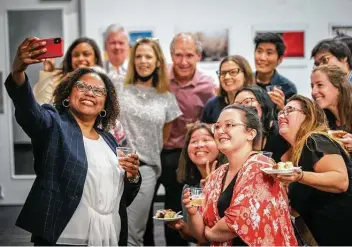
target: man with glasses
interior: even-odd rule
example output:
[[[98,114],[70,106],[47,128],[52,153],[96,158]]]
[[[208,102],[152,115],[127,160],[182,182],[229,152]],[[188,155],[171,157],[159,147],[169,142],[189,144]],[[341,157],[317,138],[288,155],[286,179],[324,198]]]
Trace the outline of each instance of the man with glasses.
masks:
[[[285,101],[293,95],[297,93],[297,90],[295,84],[285,77],[278,73],[276,69],[281,63],[283,59],[286,47],[282,38],[280,34],[267,32],[268,33],[261,33],[257,34],[254,40],[255,46],[255,65],[256,69],[255,76],[255,80],[256,84],[266,90],[277,109],[281,109],[285,106]]]
[[[165,188],[165,208],[177,211],[182,211],[181,200],[183,185],[179,183],[176,178],[176,173],[182,149],[184,147],[187,130],[187,124],[193,123],[199,120],[206,101],[215,95],[215,83],[213,78],[204,74],[196,68],[201,58],[202,51],[202,47],[199,41],[190,33],[180,33],[175,35],[170,45],[170,50],[173,63],[170,69],[170,89],[175,95],[183,115],[173,121],[172,128],[170,136],[165,144],[161,155],[162,169],[162,173],[158,183],[162,183]],[[180,237],[179,233],[170,228],[166,227],[165,234],[166,244],[169,246],[185,246],[189,243]],[[151,245],[150,241],[145,239],[144,244]],[[148,226],[149,232],[153,231],[150,224]]]
[[[322,40],[316,44],[311,53],[311,58],[314,58],[314,66],[318,66],[328,64],[332,65],[336,65],[346,72],[346,75],[349,82],[352,83],[352,77],[351,68],[352,70],[351,52],[347,45],[343,42],[335,38],[336,39],[326,39]]]

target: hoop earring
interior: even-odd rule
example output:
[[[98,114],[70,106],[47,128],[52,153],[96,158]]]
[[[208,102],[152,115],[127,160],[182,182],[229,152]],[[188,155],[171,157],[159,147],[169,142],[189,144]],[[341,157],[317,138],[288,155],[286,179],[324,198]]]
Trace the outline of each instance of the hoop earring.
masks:
[[[106,110],[103,110],[103,111],[99,113],[99,116],[103,118],[106,116]]]
[[[69,101],[68,99],[64,99],[62,102],[62,105],[66,108],[68,108],[70,106]]]

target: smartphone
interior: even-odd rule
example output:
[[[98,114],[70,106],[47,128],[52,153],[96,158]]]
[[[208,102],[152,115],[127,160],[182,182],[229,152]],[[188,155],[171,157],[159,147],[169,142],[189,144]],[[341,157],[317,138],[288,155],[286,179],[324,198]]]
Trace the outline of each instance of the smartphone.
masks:
[[[37,42],[47,41],[46,42],[45,48],[47,49],[46,53],[43,54],[36,57],[34,58],[39,59],[54,58],[63,56],[63,38],[59,37],[55,37],[57,38],[51,38],[38,40]]]

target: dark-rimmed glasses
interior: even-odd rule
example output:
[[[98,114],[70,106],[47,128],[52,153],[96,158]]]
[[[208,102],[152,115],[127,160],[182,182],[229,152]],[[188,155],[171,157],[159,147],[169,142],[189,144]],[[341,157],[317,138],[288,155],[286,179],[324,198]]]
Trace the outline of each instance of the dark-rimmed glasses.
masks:
[[[228,120],[223,123],[225,124],[215,123],[211,126],[211,130],[213,134],[214,134],[220,130],[220,127],[223,131],[223,132],[227,133],[237,126],[245,126],[247,125],[243,123],[239,123],[234,120]]]
[[[82,81],[78,81],[73,85],[75,85],[79,92],[84,92],[93,91],[91,92],[95,95],[93,96],[100,97],[105,96],[107,93],[107,89],[102,87],[98,87],[89,85]]]
[[[218,76],[223,78],[224,76],[225,78],[228,73],[231,77],[234,77],[238,75],[242,70],[239,68],[235,68],[227,71],[222,71],[220,70],[216,71],[216,73]]]
[[[253,97],[248,97],[246,98],[240,102],[236,102],[234,103],[242,105],[247,106],[252,106],[253,102],[257,102],[257,99]]]
[[[287,106],[287,107],[282,110],[281,109],[278,113],[278,117],[279,116],[283,114],[286,118],[291,112],[297,111],[300,112],[304,114],[305,113],[301,110],[291,106]]]

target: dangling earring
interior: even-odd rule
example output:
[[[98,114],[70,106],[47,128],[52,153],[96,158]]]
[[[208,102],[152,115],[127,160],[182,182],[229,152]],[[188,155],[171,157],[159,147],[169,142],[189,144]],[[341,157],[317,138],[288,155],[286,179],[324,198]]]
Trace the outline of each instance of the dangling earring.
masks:
[[[68,99],[64,99],[62,103],[62,104],[65,108],[69,107],[70,103],[69,105],[69,100]]]
[[[99,113],[99,116],[103,118],[106,116],[106,110],[103,110],[103,111]]]

